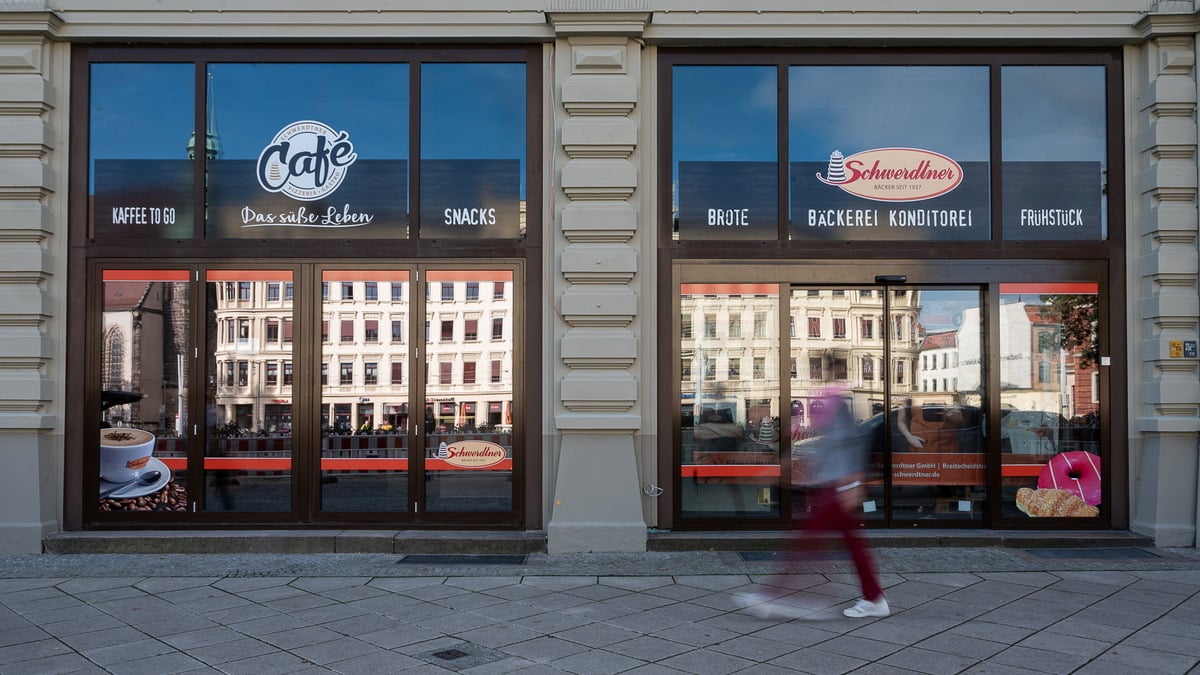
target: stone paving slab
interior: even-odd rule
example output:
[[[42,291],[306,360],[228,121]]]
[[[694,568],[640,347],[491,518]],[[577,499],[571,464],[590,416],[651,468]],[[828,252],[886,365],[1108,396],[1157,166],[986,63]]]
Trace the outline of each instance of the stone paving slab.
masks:
[[[875,550],[894,614],[882,619],[847,619],[840,612],[857,593],[850,563],[834,555],[784,563],[726,551],[529,555],[518,565],[401,565],[396,554],[101,554],[0,556],[0,675],[42,673],[447,673],[912,673],[1158,673],[1200,672],[1200,553],[1194,549],[1152,549],[1153,556],[1036,556],[1020,549],[891,547]],[[764,592],[810,614],[794,620],[760,618],[734,601],[735,593]]]

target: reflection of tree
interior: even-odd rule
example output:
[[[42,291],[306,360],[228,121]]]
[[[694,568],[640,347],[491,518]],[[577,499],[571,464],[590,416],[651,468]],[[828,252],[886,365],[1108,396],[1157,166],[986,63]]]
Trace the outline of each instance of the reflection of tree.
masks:
[[[1042,309],[1043,317],[1054,317],[1061,321],[1060,346],[1069,352],[1079,354],[1078,367],[1085,369],[1097,364],[1099,355],[1097,335],[1098,317],[1097,295],[1043,295],[1040,300],[1047,306]]]

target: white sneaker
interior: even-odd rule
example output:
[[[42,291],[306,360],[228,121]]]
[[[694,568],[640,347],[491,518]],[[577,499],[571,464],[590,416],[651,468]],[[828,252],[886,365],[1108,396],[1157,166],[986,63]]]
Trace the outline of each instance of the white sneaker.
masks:
[[[881,597],[876,601],[872,602],[862,598],[858,599],[854,606],[843,610],[843,614],[848,617],[854,618],[877,617],[885,617],[890,615],[890,608],[885,598]]]

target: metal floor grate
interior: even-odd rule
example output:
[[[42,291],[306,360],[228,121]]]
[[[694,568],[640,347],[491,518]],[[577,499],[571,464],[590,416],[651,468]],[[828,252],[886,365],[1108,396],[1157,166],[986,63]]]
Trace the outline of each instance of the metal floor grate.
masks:
[[[1024,553],[1035,557],[1047,559],[1102,560],[1160,559],[1160,555],[1145,549],[1133,547],[1097,548],[1045,548],[1023,549]]]
[[[407,554],[397,564],[410,564],[435,566],[440,565],[520,565],[525,563],[527,555],[522,554]]]

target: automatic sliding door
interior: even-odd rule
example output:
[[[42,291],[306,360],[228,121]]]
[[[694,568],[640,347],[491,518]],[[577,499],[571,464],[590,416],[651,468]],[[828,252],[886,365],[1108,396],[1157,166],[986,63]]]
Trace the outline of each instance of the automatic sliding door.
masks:
[[[891,399],[889,426],[892,430],[890,505],[892,521],[982,519],[987,513],[985,426],[984,418],[983,343],[984,326],[979,288],[887,287],[888,314],[886,322]]]

